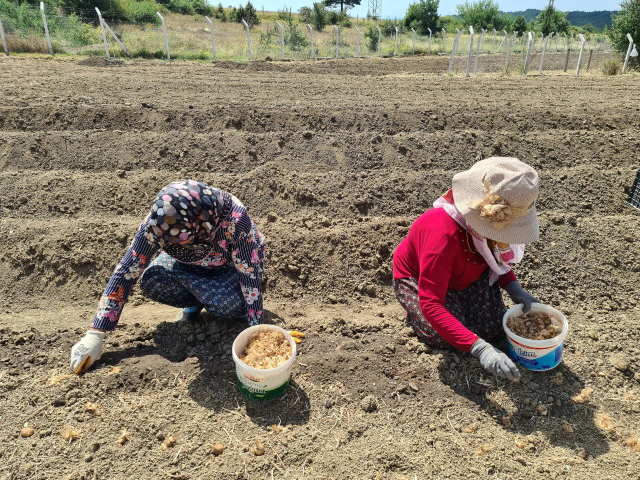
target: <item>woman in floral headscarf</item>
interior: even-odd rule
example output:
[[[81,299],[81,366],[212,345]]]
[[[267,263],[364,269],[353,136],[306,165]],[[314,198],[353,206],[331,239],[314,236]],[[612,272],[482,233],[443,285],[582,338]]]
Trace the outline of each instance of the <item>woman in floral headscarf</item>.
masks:
[[[194,320],[203,308],[221,317],[243,317],[252,326],[263,322],[262,276],[264,271],[265,240],[240,201],[231,194],[197,181],[187,180],[170,184],[158,193],[149,214],[142,223],[122,261],[117,265],[102,296],[91,328],[73,348],[71,355],[71,367],[77,374],[86,371],[100,356],[105,332],[115,329],[123,308],[132,289],[140,277],[142,292],[153,300],[183,309],[182,320]],[[152,258],[159,250],[160,254],[152,263]]]
[[[434,203],[434,208],[427,211],[414,222],[408,235],[395,250],[393,261],[394,287],[397,298],[406,311],[406,319],[421,340],[433,347],[440,348],[450,345],[478,357],[483,367],[496,375],[516,381],[520,376],[517,367],[505,354],[490,344],[505,338],[501,322],[506,311],[499,287],[505,289],[515,303],[523,303],[525,313],[537,299],[521,288],[510,266],[523,258],[525,244],[539,239],[539,227],[534,203],[538,194],[538,176],[534,169],[515,158],[494,158],[478,161],[472,168],[454,176],[452,188]]]

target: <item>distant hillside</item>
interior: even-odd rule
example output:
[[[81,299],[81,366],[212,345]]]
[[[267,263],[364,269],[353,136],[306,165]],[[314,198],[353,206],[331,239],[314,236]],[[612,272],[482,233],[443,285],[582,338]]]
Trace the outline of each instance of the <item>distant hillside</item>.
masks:
[[[570,23],[575,26],[582,26],[589,23],[598,29],[602,29],[606,26],[611,26],[612,22],[611,15],[617,12],[607,11],[596,11],[592,12],[572,11],[567,13],[567,18]],[[516,12],[504,12],[508,15],[515,17],[522,15],[528,22],[535,19],[541,11],[536,9],[526,9],[528,10]]]

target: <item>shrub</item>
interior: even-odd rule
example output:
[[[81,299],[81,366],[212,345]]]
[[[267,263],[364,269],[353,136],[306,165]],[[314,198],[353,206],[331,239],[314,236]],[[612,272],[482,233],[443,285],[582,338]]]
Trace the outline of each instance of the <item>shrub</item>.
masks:
[[[404,24],[405,28],[414,28],[420,35],[428,35],[428,28],[435,32],[438,21],[438,14],[439,0],[419,0],[418,3],[412,4],[409,7],[404,19]]]
[[[371,51],[377,51],[378,39],[378,32],[377,28],[373,25],[369,24],[366,29],[364,34],[367,48]]]
[[[610,76],[620,74],[622,69],[622,65],[620,61],[616,58],[611,58],[603,63],[602,68],[602,72],[606,75]]]
[[[300,8],[298,12],[300,21],[306,24],[310,23],[311,18],[313,11],[313,9],[305,6]]]
[[[327,10],[323,3],[318,2],[313,4],[313,6],[309,22],[315,30],[320,31],[324,30],[324,29],[327,24]]]
[[[611,28],[608,33],[611,42],[618,51],[622,52],[626,52],[629,42],[626,35],[630,34],[636,43],[640,42],[640,0],[625,0],[621,2],[620,10],[613,18],[613,22]]]

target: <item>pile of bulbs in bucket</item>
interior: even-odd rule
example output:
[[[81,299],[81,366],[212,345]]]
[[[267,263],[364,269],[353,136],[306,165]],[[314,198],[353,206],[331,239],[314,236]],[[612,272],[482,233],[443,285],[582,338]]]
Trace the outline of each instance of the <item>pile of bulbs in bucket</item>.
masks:
[[[279,331],[267,331],[265,332],[259,332],[251,336],[240,359],[248,366],[259,369],[272,369],[284,364],[290,359],[293,352],[290,344],[286,338]]]
[[[544,340],[551,339],[557,336],[561,333],[561,327],[553,322],[552,317],[545,313],[531,311],[522,315],[510,317],[507,323],[507,327],[515,334],[524,338],[536,340]]]

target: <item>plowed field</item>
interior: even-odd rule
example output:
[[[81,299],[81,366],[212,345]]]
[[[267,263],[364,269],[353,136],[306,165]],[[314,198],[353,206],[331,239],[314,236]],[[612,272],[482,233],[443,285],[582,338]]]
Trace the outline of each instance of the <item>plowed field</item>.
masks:
[[[637,478],[640,468],[640,368],[640,215],[624,202],[640,162],[640,77],[521,76],[464,78],[438,75],[447,59],[390,59],[206,65],[193,63],[129,62],[106,66],[102,61],[51,60],[2,57],[0,61],[0,420],[0,478],[5,479],[209,479],[330,478],[337,479],[518,478],[554,479]],[[411,335],[392,292],[391,254],[414,220],[450,185],[452,175],[491,155],[515,156],[539,169],[541,240],[530,246],[516,273],[527,290],[566,313],[571,327],[562,365],[548,373],[523,372],[523,380],[515,385],[486,375],[476,360],[462,352],[428,350]],[[107,336],[102,359],[82,378],[69,375],[69,350],[87,328],[100,295],[157,191],[172,179],[199,179],[237,194],[268,239],[266,307],[268,321],[307,333],[293,372],[294,385],[282,399],[268,404],[249,404],[237,390],[230,346],[242,326],[207,317],[192,325],[172,322],[176,311],[133,294],[116,333]],[[79,432],[79,439],[67,444],[59,432],[68,425]],[[571,400],[587,387],[594,390],[584,404]],[[223,455],[211,456],[208,443],[225,444]],[[263,457],[251,453],[256,438],[266,445]],[[30,438],[19,436],[25,423],[35,430]],[[161,448],[168,434],[178,440],[172,448]],[[87,401],[99,405],[100,416],[86,410]],[[130,440],[122,445],[115,441],[124,429]]]

